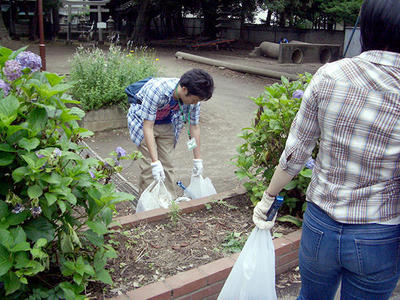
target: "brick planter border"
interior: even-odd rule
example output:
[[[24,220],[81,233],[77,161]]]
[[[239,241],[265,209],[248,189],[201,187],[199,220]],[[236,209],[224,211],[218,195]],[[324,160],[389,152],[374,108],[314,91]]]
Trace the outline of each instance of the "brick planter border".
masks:
[[[179,273],[160,282],[152,283],[128,292],[127,293],[116,297],[110,298],[110,300],[141,300],[150,299],[154,300],[163,299],[189,300],[200,299],[217,299],[218,295],[236,260],[239,256],[239,253],[231,255],[193,269]],[[298,265],[298,251],[300,243],[301,233],[301,229],[287,235],[273,240],[275,251],[275,269],[276,275],[281,274]],[[167,218],[169,212],[166,208],[153,210],[116,218],[115,222],[125,227],[129,227],[142,222],[153,222]],[[221,193],[207,197],[178,204],[183,214],[199,210],[204,208],[207,203],[224,199],[246,193],[245,188],[238,188],[233,190]],[[115,230],[120,225],[115,225]]]

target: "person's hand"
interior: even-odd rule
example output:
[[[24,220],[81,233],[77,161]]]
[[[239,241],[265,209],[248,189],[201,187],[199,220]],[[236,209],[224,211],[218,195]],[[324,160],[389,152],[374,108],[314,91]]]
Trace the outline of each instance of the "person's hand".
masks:
[[[165,175],[163,167],[160,161],[158,160],[152,163],[151,164],[152,169],[152,173],[154,180],[159,181],[159,180],[163,180],[165,179]]]
[[[260,229],[263,229],[270,230],[274,225],[275,220],[276,216],[270,221],[266,221],[267,217],[266,215],[271,206],[275,199],[275,197],[272,197],[268,196],[267,192],[265,191],[261,200],[261,201],[258,202],[253,211],[253,221],[256,226]]]
[[[202,159],[193,159],[193,168],[192,173],[194,176],[198,176],[202,175],[203,171],[203,166]]]

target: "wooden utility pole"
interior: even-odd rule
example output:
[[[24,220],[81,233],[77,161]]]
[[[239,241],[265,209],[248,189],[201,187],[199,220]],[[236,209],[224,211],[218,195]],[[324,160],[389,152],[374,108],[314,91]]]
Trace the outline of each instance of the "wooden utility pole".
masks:
[[[39,46],[40,55],[42,62],[42,70],[45,71],[46,71],[46,56],[45,52],[44,35],[43,16],[43,9],[42,0],[38,0],[38,6],[39,26],[39,35],[40,39]]]

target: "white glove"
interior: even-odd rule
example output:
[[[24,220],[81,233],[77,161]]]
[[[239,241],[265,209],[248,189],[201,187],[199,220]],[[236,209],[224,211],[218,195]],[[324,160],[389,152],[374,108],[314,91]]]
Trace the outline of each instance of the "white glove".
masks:
[[[267,217],[266,215],[271,206],[275,199],[276,198],[268,196],[267,192],[265,191],[261,200],[261,201],[258,202],[253,211],[253,221],[256,226],[260,229],[263,229],[270,230],[274,225],[276,214],[272,221],[266,221]]]
[[[158,181],[161,180],[165,180],[165,175],[163,167],[160,161],[158,160],[155,162],[151,163],[152,171],[152,173],[154,180]]]
[[[192,173],[194,176],[198,176],[202,175],[203,171],[203,166],[202,159],[193,159],[193,164],[194,162]]]

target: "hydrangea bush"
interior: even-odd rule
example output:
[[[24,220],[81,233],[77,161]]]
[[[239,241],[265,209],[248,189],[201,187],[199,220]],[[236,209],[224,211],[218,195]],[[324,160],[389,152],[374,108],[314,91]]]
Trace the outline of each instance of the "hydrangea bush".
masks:
[[[104,162],[90,157],[82,157],[84,148],[80,141],[93,133],[85,129],[79,127],[77,121],[84,117],[84,112],[75,106],[68,108],[66,104],[80,104],[65,93],[73,87],[72,83],[65,83],[64,78],[52,73],[39,71],[41,64],[40,57],[22,48],[15,51],[0,46],[0,283],[0,299],[84,299],[85,288],[89,281],[100,281],[108,284],[112,283],[108,271],[104,269],[108,258],[117,257],[114,250],[103,237],[109,232],[116,204],[121,201],[132,200],[134,196],[118,192],[110,181],[112,174],[121,170],[118,162],[123,159],[137,159],[141,153],[128,154],[121,148],[117,148]]]
[[[275,83],[271,86],[265,87],[265,92],[258,97],[251,99],[257,104],[259,108],[256,114],[253,126],[242,129],[242,134],[239,136],[245,141],[237,150],[238,154],[234,158],[234,163],[238,168],[236,174],[239,179],[246,179],[245,186],[250,196],[251,201],[255,204],[260,200],[272,177],[275,167],[278,165],[280,156],[284,149],[289,132],[291,124],[300,106],[304,91],[312,78],[311,74],[306,73],[305,75],[299,75],[300,80],[290,82],[283,76],[280,83]],[[295,216],[301,213],[305,199],[305,193],[311,177],[311,169],[314,161],[310,160],[307,165],[309,168],[303,169],[300,173],[289,185],[285,187],[286,192],[281,193],[285,196],[284,205],[289,213]],[[286,217],[285,219],[301,225],[295,218]]]
[[[118,105],[126,111],[129,105],[125,89],[128,85],[150,76],[156,76],[158,69],[158,60],[152,51],[146,47],[122,50],[121,48],[111,45],[108,51],[104,51],[98,48],[91,48],[89,49],[79,48],[73,57],[71,64],[71,79],[77,83],[72,90],[72,94],[74,98],[80,100],[82,109],[86,111],[98,109]]]

